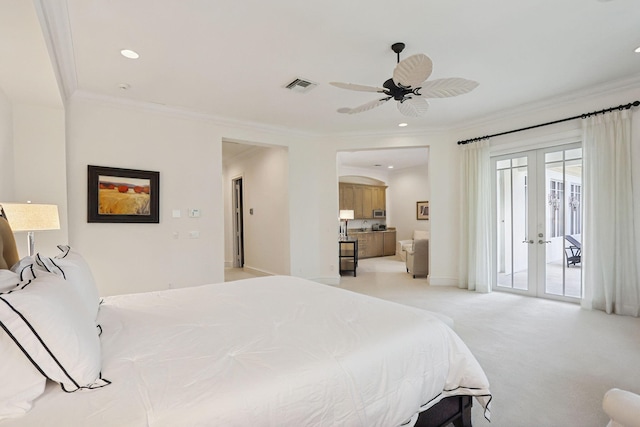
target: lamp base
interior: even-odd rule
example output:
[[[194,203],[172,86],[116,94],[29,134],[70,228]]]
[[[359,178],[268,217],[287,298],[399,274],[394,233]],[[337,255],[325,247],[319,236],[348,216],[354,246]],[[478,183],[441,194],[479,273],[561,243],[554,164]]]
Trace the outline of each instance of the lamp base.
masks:
[[[28,256],[32,256],[34,255],[35,241],[34,232],[32,231],[28,231],[27,234],[28,252]]]

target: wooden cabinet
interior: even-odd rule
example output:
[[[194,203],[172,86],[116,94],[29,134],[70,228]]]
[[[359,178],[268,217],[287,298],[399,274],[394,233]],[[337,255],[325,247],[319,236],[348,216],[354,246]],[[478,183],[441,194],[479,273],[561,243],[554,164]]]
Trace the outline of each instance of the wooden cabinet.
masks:
[[[391,256],[395,255],[396,247],[396,231],[386,231],[382,233],[383,237],[383,256]]]
[[[378,186],[359,184],[339,183],[339,210],[354,210],[354,219],[373,219],[373,210],[386,210],[386,186]]]
[[[396,230],[391,231],[382,231],[352,232],[349,236],[357,239],[358,243],[358,258],[366,258],[395,255],[396,243]]]
[[[340,184],[339,191],[340,198],[339,201],[339,205],[341,210],[354,210],[355,202],[355,197],[353,185],[346,185]]]

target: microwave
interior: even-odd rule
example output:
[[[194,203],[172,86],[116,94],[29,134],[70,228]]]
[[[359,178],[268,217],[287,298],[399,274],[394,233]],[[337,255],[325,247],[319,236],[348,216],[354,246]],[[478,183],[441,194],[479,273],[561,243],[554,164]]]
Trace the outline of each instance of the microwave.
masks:
[[[386,216],[386,212],[387,211],[383,210],[375,209],[377,210],[373,210],[373,218],[385,218]]]

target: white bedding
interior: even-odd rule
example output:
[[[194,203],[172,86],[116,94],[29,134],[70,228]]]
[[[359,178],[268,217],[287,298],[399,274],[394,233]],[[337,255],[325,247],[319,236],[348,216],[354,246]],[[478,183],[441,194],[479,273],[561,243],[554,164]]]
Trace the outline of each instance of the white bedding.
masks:
[[[427,312],[293,277],[273,276],[176,290],[108,297],[101,306],[98,319],[103,331],[101,338],[103,360],[102,377],[113,382],[105,388],[66,393],[53,382],[24,417],[0,422],[0,426],[274,426],[397,426],[447,396],[462,394],[474,395],[485,408],[490,398],[488,379],[468,348],[449,327]]]

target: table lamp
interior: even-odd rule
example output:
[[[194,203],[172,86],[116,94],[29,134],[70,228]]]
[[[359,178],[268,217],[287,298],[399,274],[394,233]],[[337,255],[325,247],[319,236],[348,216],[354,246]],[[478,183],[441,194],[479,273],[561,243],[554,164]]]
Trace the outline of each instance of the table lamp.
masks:
[[[354,219],[354,211],[352,210],[340,210],[339,213],[339,217],[341,220],[345,220],[345,237],[348,237],[348,220],[350,219]]]
[[[6,217],[13,232],[27,231],[28,247],[28,255],[33,256],[35,244],[34,235],[34,231],[51,230],[60,229],[58,210],[57,205],[24,203],[2,203],[1,205],[6,215]]]

